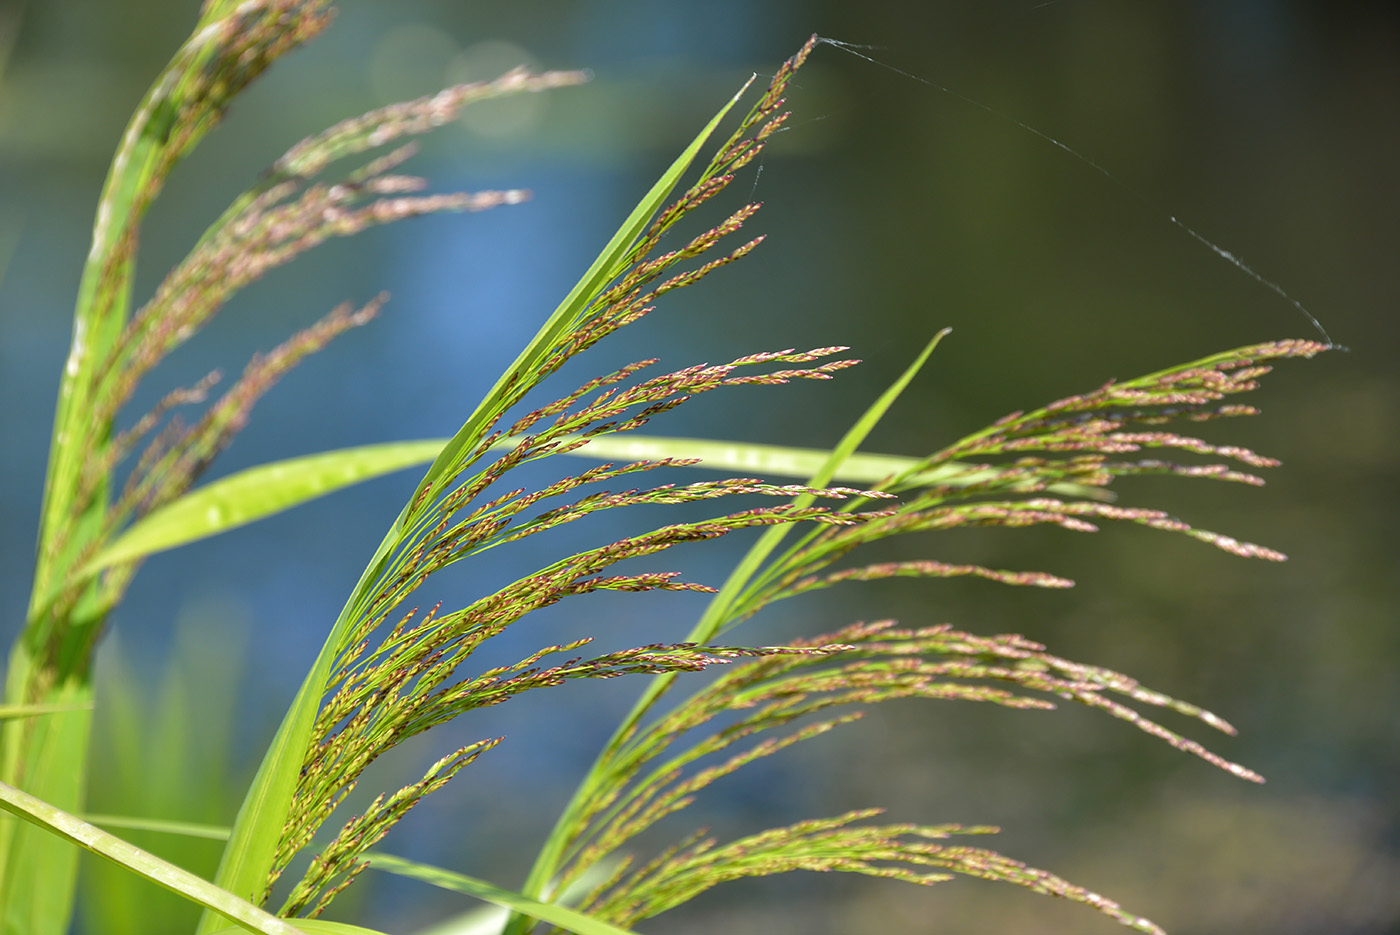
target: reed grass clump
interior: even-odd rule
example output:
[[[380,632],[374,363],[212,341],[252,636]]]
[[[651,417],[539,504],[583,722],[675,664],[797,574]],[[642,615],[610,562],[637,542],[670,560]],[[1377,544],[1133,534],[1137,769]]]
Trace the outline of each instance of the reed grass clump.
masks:
[[[328,239],[425,214],[505,208],[529,196],[522,190],[431,194],[424,179],[398,173],[415,152],[408,138],[444,124],[478,99],[562,89],[585,80],[580,72],[512,73],[351,118],[294,146],[212,224],[142,306],[133,304],[132,277],[143,216],[171,171],[245,86],[278,57],[326,28],[331,7],[315,0],[208,0],[196,29],[133,115],[101,198],[56,415],[30,611],[6,673],[0,805],[22,821],[0,821],[0,914],[8,933],[62,935],[70,925],[78,847],[90,850],[205,907],[196,931],[370,931],[316,919],[368,867],[413,876],[511,909],[504,935],[550,930],[615,935],[730,880],[803,870],[849,872],[927,885],[967,874],[1077,901],[1142,932],[1161,930],[1094,892],[962,839],[993,834],[993,827],[879,822],[872,807],[764,830],[724,843],[699,830],[650,855],[636,853],[639,835],[686,809],[720,777],[860,718],[869,705],[909,698],[1049,709],[1062,700],[1097,709],[1248,781],[1261,778],[1143,713],[1165,709],[1231,733],[1223,719],[1108,670],[1067,660],[1016,634],[977,636],[940,623],[851,622],[783,646],[748,646],[729,634],[772,603],[824,587],[891,577],[977,576],[1010,585],[1061,588],[1073,583],[1053,573],[926,560],[868,562],[866,546],[895,536],[970,526],[1052,525],[1088,533],[1113,520],[1188,535],[1235,555],[1281,561],[1278,552],[1188,525],[1163,511],[1112,502],[1117,477],[1157,473],[1253,484],[1272,460],[1240,447],[1210,443],[1173,426],[1255,414],[1233,398],[1254,389],[1275,361],[1324,351],[1317,341],[1278,341],[1237,349],[1014,414],[918,459],[861,453],[864,438],[934,350],[941,332],[828,453],[730,444],[730,455],[755,468],[736,478],[644,486],[649,471],[714,463],[715,444],[637,434],[695,395],[833,378],[855,362],[839,347],[762,352],[646,377],[657,359],[623,366],[510,419],[564,364],[651,311],[666,297],[749,255],[763,238],[736,238],[760,207],[749,203],[678,246],[672,231],[722,193],[783,125],[786,87],[817,43],[815,37],[781,68],[707,160],[702,155],[745,91],[729,101],[652,187],[569,294],[449,440],[390,443],[304,456],[199,486],[200,475],[247,421],[252,407],[288,369],[347,330],[369,324],[387,296],[347,303],[258,359],[217,399],[208,401],[219,375],[173,391],[125,432],[114,429],[140,381],[246,285]],[[81,819],[92,701],[92,649],[144,557],[276,512],[370,476],[428,462],[427,471],[371,555],[271,742],[231,828],[214,881],[209,883]],[[588,770],[518,890],[373,850],[407,812],[508,738],[488,737],[440,753],[418,779],[345,818],[345,800],[371,762],[441,724],[571,680],[643,676],[647,688]],[[591,634],[567,633],[510,664],[481,668],[476,651],[537,609],[599,591],[701,591],[713,597],[686,638],[587,656]],[[606,510],[716,501],[708,517],[649,528],[563,556],[464,606],[446,607],[433,595],[435,574],[452,565]],[[760,528],[760,538],[721,587],[683,580],[661,564],[671,548]],[[605,459],[540,487],[515,481],[520,466],[563,456]],[[685,675],[710,668],[720,674],[685,694]],[[204,403],[189,425],[176,413]]]

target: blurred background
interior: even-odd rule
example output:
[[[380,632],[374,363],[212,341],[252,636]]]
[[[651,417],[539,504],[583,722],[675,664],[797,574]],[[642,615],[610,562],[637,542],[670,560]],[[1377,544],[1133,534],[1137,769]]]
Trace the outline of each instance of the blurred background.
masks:
[[[980,0],[976,2],[461,2],[344,3],[330,32],[262,77],[174,176],[143,231],[138,303],[225,205],[295,141],[348,115],[516,66],[592,69],[589,86],[472,108],[409,165],[439,188],[529,187],[533,201],[482,215],[430,218],[325,246],[249,289],[150,379],[131,416],[216,367],[228,374],[340,302],[393,293],[379,321],[344,337],[282,381],[210,475],[336,446],[450,435],[673,155],[751,72],[769,73],[813,32],[861,45],[888,68],[820,47],[790,95],[791,126],[728,195],[766,203],[749,229],[771,235],[762,248],[603,345],[555,384],[563,389],[621,362],[657,355],[668,369],[769,349],[846,344],[866,363],[828,383],[712,394],[649,427],[659,433],[829,446],[938,327],[955,331],[866,447],[921,455],[1008,412],[1248,342],[1318,335],[1293,306],[1172,225],[1174,215],[1303,302],[1348,351],[1283,365],[1257,397],[1263,417],[1209,427],[1211,439],[1248,445],[1285,461],[1263,490],[1153,478],[1122,488],[1123,499],[1289,553],[1287,566],[1235,559],[1187,539],[1126,527],[1088,536],[1050,530],[990,531],[905,541],[881,554],[1047,570],[1079,580],[1071,592],[1018,591],[987,582],[887,582],[779,608],[742,636],[759,643],[873,618],[1029,635],[1060,655],[1117,669],[1217,712],[1241,728],[1237,739],[1189,733],[1270,778],[1254,788],[1092,711],[1020,712],[931,703],[895,705],[725,783],[666,831],[672,840],[702,820],[725,836],[878,803],[894,820],[1002,824],[996,848],[1106,894],[1177,933],[1400,932],[1400,677],[1396,298],[1400,296],[1400,13],[1389,4],[1272,0]],[[410,471],[147,562],[104,643],[93,809],[226,824],[306,665],[415,478]],[[7,646],[23,618],[52,412],[76,286],[106,165],[130,111],[198,16],[194,0],[4,0],[0,15],[0,637]],[[457,742],[504,734],[508,738],[396,829],[384,848],[514,886],[585,766],[642,684],[622,679],[537,693],[420,739],[361,783],[366,794],[404,781]],[[728,887],[641,927],[653,933],[1107,933],[1118,929],[1087,909],[972,880],[923,889],[887,881],[808,875]],[[607,648],[682,637],[703,605],[696,595],[559,604],[501,640],[500,659],[585,634]],[[372,873],[338,902],[342,917],[408,934],[470,907],[469,900]],[[90,866],[84,880],[82,932],[187,930],[164,894]],[[659,514],[617,519],[526,546],[443,582],[428,600],[462,601],[560,553],[667,520]],[[666,556],[661,565],[717,585],[745,541]],[[211,873],[216,846],[137,834],[138,842]],[[1026,124],[1085,155],[1079,160],[1017,124]]]

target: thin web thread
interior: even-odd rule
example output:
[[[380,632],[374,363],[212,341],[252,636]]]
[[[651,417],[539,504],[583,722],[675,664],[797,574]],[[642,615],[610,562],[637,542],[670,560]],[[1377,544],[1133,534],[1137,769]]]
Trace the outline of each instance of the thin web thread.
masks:
[[[856,44],[819,36],[818,43],[828,45],[943,93],[983,111],[996,118],[1013,124],[1061,150],[1094,170],[1152,209],[1166,216],[1169,222],[1238,270],[1288,303],[1306,319],[1330,348],[1346,350],[1335,344],[1318,319],[1301,303],[1275,282],[1263,276],[1236,255],[1207,238],[1156,203],[1130,186],[1094,160],[1041,130],[970,97],[867,55],[862,50],[876,50],[875,46]]]

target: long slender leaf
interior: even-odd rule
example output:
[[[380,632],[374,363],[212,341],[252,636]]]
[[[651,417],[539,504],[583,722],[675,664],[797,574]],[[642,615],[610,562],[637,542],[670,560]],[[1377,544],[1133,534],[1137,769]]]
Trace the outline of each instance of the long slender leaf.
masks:
[[[832,450],[692,438],[639,435],[628,433],[599,436],[566,453],[571,456],[605,459],[630,460],[672,458],[701,460],[693,467],[750,473],[764,476],[810,478],[818,475],[832,457]],[[906,456],[855,451],[845,456],[827,482],[873,484],[893,476],[908,475],[904,481],[913,486],[943,485],[969,486],[987,481],[998,473],[978,466],[952,462],[921,471],[916,470],[926,459]],[[1100,490],[1076,484],[1057,484],[1048,489],[1066,495],[1101,499],[1105,494]],[[508,448],[511,443],[501,442],[498,447]]]
[[[338,450],[261,465],[215,481],[177,499],[138,521],[85,566],[84,574],[205,538],[277,513],[351,485],[432,460],[442,450],[445,440],[434,440],[381,444]]]
[[[166,861],[5,783],[0,782],[0,808],[69,842],[97,854],[234,921],[244,930],[272,935],[300,935],[297,927]]]
[[[225,826],[179,821],[112,815],[88,814],[80,817],[85,821],[91,824],[104,827],[153,832],[213,840],[228,840],[231,830]]]
[[[242,526],[347,487],[432,460],[445,448],[447,438],[359,446],[279,461],[244,470],[201,487],[141,519],[86,564],[79,574],[85,576],[110,566],[139,559]],[[636,460],[670,458],[701,460],[693,467],[774,476],[807,478],[817,473],[830,456],[829,450],[695,438],[619,434],[599,436],[565,454],[575,457]],[[922,459],[905,456],[856,452],[846,458],[831,478],[836,482],[869,484],[912,470]],[[985,480],[992,472],[954,463],[911,475],[911,484],[971,485]],[[1055,492],[1078,496],[1103,496],[1100,490],[1063,483],[1052,488]],[[494,447],[504,450],[514,446],[514,440],[503,440]]]
[[[308,935],[388,935],[381,931],[345,923],[316,919],[297,919],[297,928]],[[240,935],[244,930],[237,927],[229,927],[218,930],[214,935]]]
[[[488,904],[480,906],[448,918],[418,931],[415,935],[500,935],[503,924],[510,916],[510,909],[505,906]],[[582,874],[554,898],[554,904],[566,907],[574,907],[596,887],[606,881],[618,868],[621,862],[621,858],[601,861]],[[378,868],[391,872],[395,872],[387,866]]]
[[[594,919],[580,912],[557,905],[542,902],[469,876],[394,856],[369,852],[365,856],[373,868],[423,881],[442,888],[471,896],[581,935],[637,935],[629,930]]]
[[[89,710],[91,705],[61,704],[51,704],[17,705],[0,705],[0,720],[24,718],[77,710]]]
[[[224,851],[215,882],[234,893],[252,900],[260,895],[271,866],[278,838],[294,793],[296,780],[304,758],[308,740],[334,654],[323,650],[297,694],[268,748],[241,807],[228,845]],[[217,930],[222,925],[216,913],[204,912],[196,932],[207,933]]]

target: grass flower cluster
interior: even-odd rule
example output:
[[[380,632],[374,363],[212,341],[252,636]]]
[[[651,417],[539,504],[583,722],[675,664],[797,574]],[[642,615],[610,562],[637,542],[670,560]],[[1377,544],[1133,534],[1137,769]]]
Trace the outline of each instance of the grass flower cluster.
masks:
[[[425,214],[482,211],[524,201],[524,190],[429,194],[425,180],[397,173],[415,150],[405,139],[445,124],[477,100],[577,85],[582,73],[518,71],[349,119],[293,147],[212,224],[142,307],[131,301],[141,220],[170,173],[246,85],[278,57],[326,28],[332,9],[317,0],[207,0],[199,24],[133,116],[102,194],[59,397],[28,622],[10,654],[0,752],[0,806],[17,818],[0,821],[0,920],[16,935],[64,935],[71,919],[78,847],[86,848],[203,906],[196,932],[370,932],[316,919],[369,866],[426,880],[509,908],[502,935],[549,930],[615,935],[728,881],[800,870],[842,871],[926,885],[972,875],[1079,902],[1143,932],[1161,930],[1091,891],[987,849],[956,842],[996,828],[878,822],[871,807],[763,830],[724,844],[697,830],[649,857],[633,851],[643,833],[683,811],[722,776],[860,718],[866,706],[908,697],[1047,709],[1060,700],[1092,707],[1249,781],[1261,778],[1142,713],[1165,709],[1231,733],[1223,719],[1107,670],[1062,659],[1018,635],[976,636],[942,624],[855,623],[783,646],[748,646],[725,635],[776,601],[848,581],[972,575],[1011,585],[1063,588],[1073,583],[1052,573],[929,560],[863,562],[863,547],[898,535],[963,527],[1051,525],[1084,532],[1114,520],[1185,534],[1239,556],[1281,560],[1278,552],[1190,526],[1159,510],[1118,505],[1107,488],[1120,476],[1163,474],[1257,484],[1270,458],[1176,432],[1172,425],[1254,414],[1232,398],[1253,389],[1275,361],[1324,351],[1318,342],[1283,341],[1246,347],[1011,415],[922,459],[863,454],[860,443],[934,350],[940,334],[828,453],[731,444],[743,477],[623,488],[651,470],[716,464],[716,443],[637,435],[652,420],[710,390],[761,393],[764,386],[833,377],[854,363],[841,347],[765,352],[645,377],[655,359],[627,365],[512,419],[533,392],[574,357],[651,311],[661,299],[750,254],[763,238],[733,243],[759,207],[749,203],[678,246],[673,230],[723,192],[783,125],[785,89],[818,40],[787,61],[708,160],[694,168],[741,95],[730,101],[663,174],[536,335],[449,440],[364,446],[263,466],[199,487],[200,475],[247,421],[252,407],[291,366],[374,316],[387,297],[343,305],[250,365],[221,397],[208,401],[219,375],[168,393],[154,410],[115,430],[139,383],[246,285],[328,239]],[[206,882],[81,819],[91,718],[93,647],[143,559],[387,471],[430,464],[334,620],[229,829],[217,877]],[[446,721],[572,680],[644,676],[648,686],[581,782],[519,889],[372,851],[405,814],[507,738],[486,737],[442,753],[416,780],[344,818],[346,798],[374,760]],[[481,668],[476,651],[534,610],[595,591],[709,591],[710,605],[685,639],[581,656],[592,635],[569,633],[510,664]],[[718,501],[711,516],[638,531],[555,560],[464,606],[445,608],[431,593],[435,573],[464,560],[606,510]],[[762,534],[721,588],[682,580],[668,569],[635,570],[676,547],[748,529]],[[516,486],[517,467],[561,456],[613,459],[539,486]],[[718,674],[681,698],[685,675],[713,668]],[[205,404],[188,426],[176,413]]]

